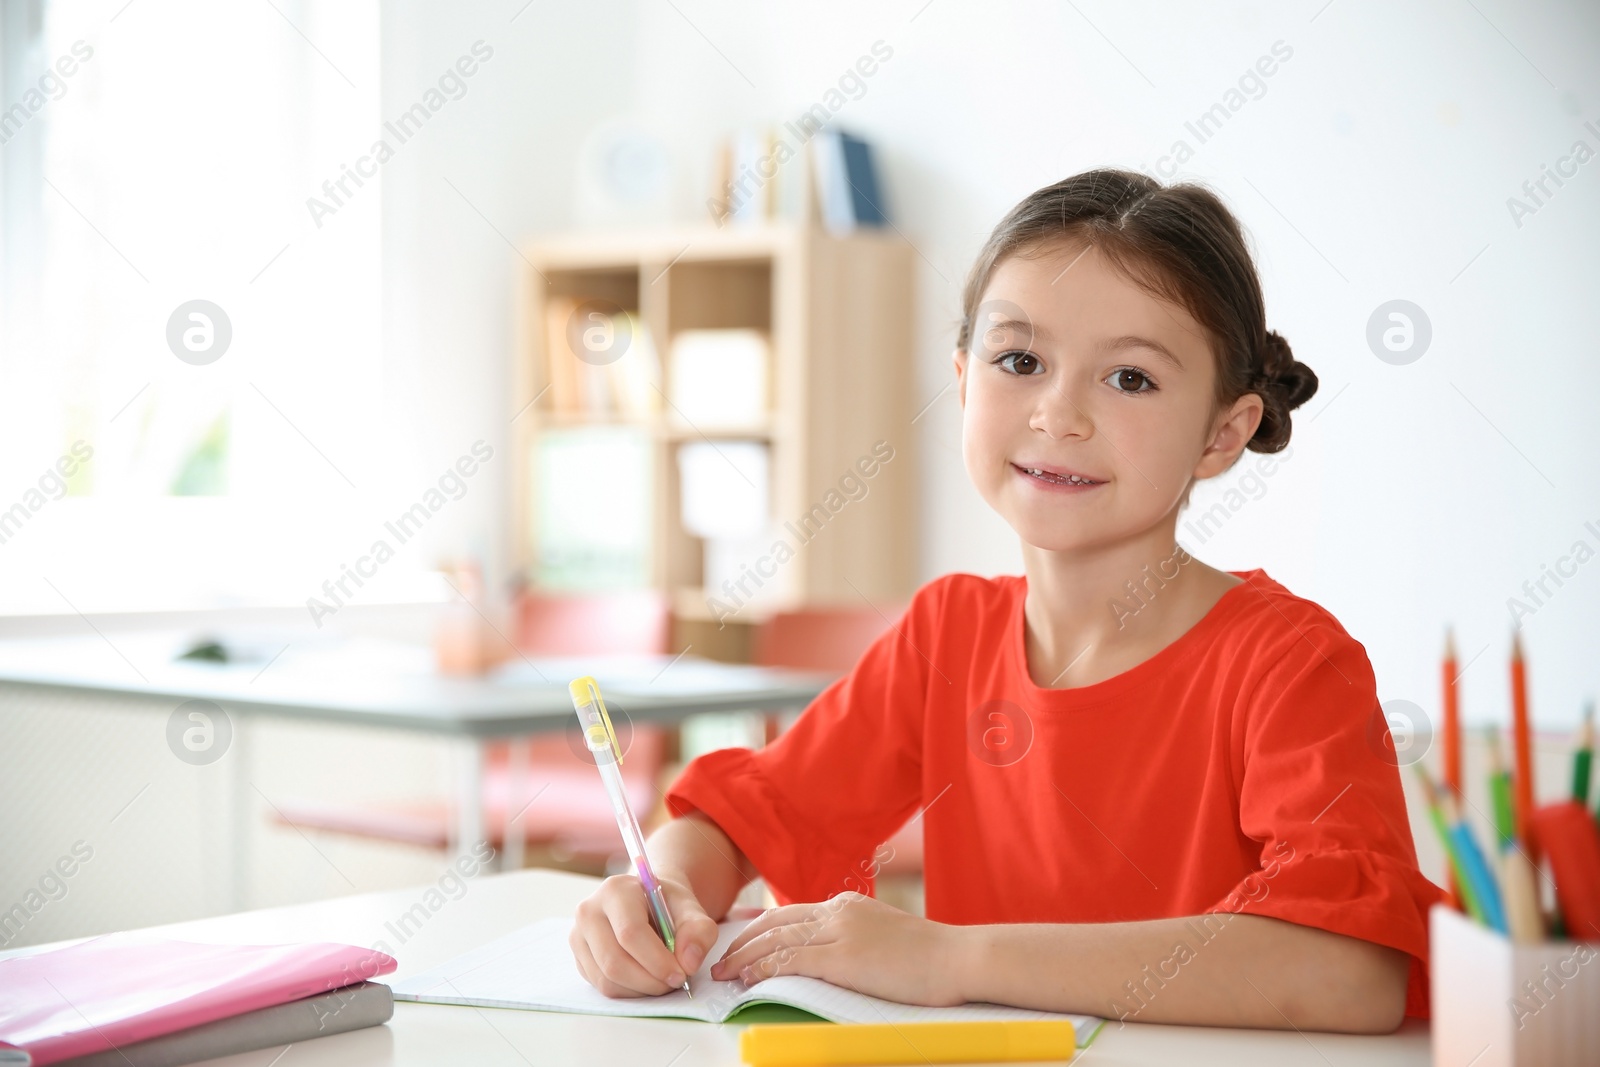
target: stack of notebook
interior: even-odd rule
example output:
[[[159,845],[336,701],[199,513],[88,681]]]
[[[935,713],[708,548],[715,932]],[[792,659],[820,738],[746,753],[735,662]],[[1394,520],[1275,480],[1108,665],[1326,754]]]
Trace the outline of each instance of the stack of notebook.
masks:
[[[394,1012],[389,987],[368,980],[395,970],[396,961],[381,951],[328,943],[255,946],[197,944],[134,934],[113,934],[54,951],[0,960],[0,1064],[58,1064],[130,1067],[166,1067],[343,1032],[386,1022]]]

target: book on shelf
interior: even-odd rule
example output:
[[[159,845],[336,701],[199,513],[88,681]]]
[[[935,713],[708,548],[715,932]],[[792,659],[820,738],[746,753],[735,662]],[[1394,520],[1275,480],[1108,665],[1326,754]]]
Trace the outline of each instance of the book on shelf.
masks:
[[[824,224],[829,233],[846,234],[861,227],[881,227],[888,224],[873,150],[866,141],[840,130],[829,129],[818,132],[812,142],[812,158],[819,204]]]
[[[770,129],[758,130],[747,129],[737,132],[732,139],[732,167],[734,175],[738,176],[729,204],[731,222],[743,225],[761,224],[772,216],[776,202],[773,196],[773,182],[766,173],[776,165],[773,160],[774,140]]]
[[[707,200],[708,212],[716,225],[754,226],[777,221],[805,223],[811,220],[809,166],[806,156],[813,127],[789,122],[780,126],[771,124],[743,128],[722,139],[713,158],[710,195]]]
[[[660,411],[660,361],[651,332],[635,312],[608,308],[604,303],[561,296],[549,299],[545,312],[545,378],[548,397],[541,409],[568,415],[614,416],[648,420]]]

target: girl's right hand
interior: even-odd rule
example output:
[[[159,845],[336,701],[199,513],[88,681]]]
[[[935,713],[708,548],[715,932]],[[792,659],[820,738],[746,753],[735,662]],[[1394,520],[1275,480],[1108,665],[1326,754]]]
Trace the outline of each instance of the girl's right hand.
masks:
[[[668,910],[674,922],[676,956],[668,950],[651,923],[649,904],[639,879],[632,874],[609,876],[594,893],[579,904],[569,942],[581,975],[599,991],[609,997],[656,996],[681,987],[687,975],[695,974],[715,942],[719,929],[686,885],[671,879],[660,879]]]

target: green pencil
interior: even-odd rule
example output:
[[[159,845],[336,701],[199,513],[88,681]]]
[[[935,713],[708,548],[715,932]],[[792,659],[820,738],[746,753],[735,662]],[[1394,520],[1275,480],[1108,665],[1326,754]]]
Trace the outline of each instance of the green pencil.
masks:
[[[1503,852],[1511,846],[1515,835],[1510,780],[1510,776],[1504,765],[1498,729],[1492,726],[1486,730],[1490,766],[1489,785],[1495,824],[1498,849]]]
[[[1458,890],[1469,915],[1477,924],[1488,925],[1471,878],[1453,836],[1447,827],[1437,787],[1422,764],[1417,762],[1414,766],[1422,784],[1430,819],[1445,850],[1450,865],[1455,875]]]
[[[1582,807],[1587,807],[1589,794],[1594,742],[1593,721],[1595,708],[1592,699],[1586,707],[1582,723],[1579,729],[1573,763],[1572,796]]]

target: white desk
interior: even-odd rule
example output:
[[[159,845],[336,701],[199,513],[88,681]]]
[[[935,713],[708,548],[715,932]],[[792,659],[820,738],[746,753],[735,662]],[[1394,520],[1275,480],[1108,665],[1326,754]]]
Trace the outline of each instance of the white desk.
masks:
[[[472,1064],[476,1067],[582,1064],[588,1067],[691,1067],[738,1064],[738,1027],[689,1021],[614,1018],[399,1002],[388,1025],[295,1045],[283,1067],[345,1067]],[[243,913],[153,928],[166,935],[193,940],[256,943],[327,940],[367,946],[386,941],[399,961],[399,970],[382,982],[417,973],[520,926],[545,917],[569,914],[598,880],[558,872],[529,870],[474,878],[459,899],[447,902],[401,945],[386,925],[419,902],[427,886]],[[1111,1020],[1077,1061],[1089,1067],[1132,1067],[1261,1064],[1316,1067],[1423,1067],[1431,1062],[1427,1024],[1409,1020],[1397,1034],[1380,1037],[1132,1024],[1120,1028]],[[208,1061],[218,1067],[266,1067],[280,1049]],[[1,954],[14,955],[56,946],[40,946]]]
[[[0,641],[0,683],[217,703],[231,713],[297,718],[481,739],[513,737],[566,727],[574,717],[566,686],[573,676],[593,673],[605,688],[607,700],[636,721],[675,722],[694,712],[802,708],[833,679],[817,673],[723,663],[692,656],[608,656],[515,658],[481,677],[444,677],[435,670],[430,648],[369,639],[317,645],[308,640],[288,642],[276,658],[268,648],[252,660],[223,664],[173,658],[190,640],[181,633],[117,635],[114,641],[100,636]]]
[[[430,734],[449,739],[455,748],[456,772],[452,851],[465,855],[483,835],[483,767],[486,742],[496,738],[515,739],[575,724],[566,684],[574,677],[592,673],[600,681],[613,715],[621,721],[675,723],[694,713],[801,709],[833,681],[830,675],[715,662],[692,656],[612,656],[515,659],[480,677],[441,677],[430,648],[376,640],[337,640],[299,635],[269,640],[258,637],[244,646],[255,655],[233,664],[175,659],[193,643],[194,634],[174,631],[0,641],[0,686],[92,692],[147,700],[208,702],[221,709],[231,725],[235,857],[232,864],[233,904],[239,907],[249,878],[244,845],[252,831],[243,814],[250,810],[247,720],[259,717],[290,718]],[[506,867],[521,867],[522,835],[507,834]]]

